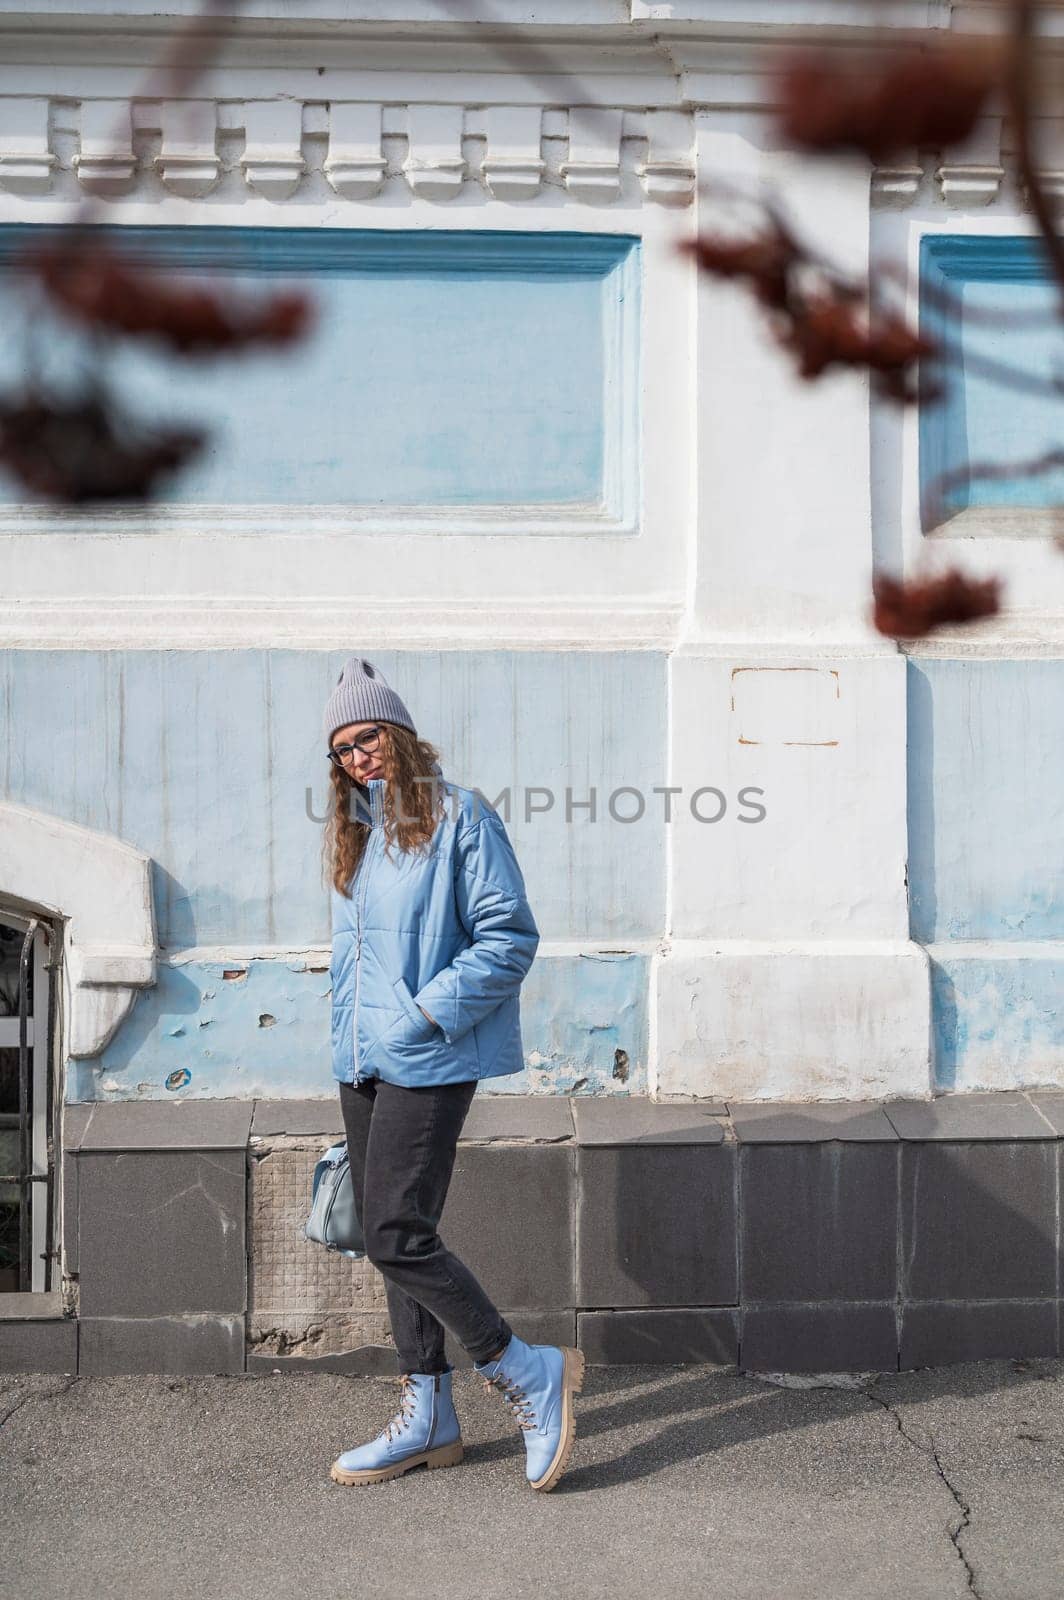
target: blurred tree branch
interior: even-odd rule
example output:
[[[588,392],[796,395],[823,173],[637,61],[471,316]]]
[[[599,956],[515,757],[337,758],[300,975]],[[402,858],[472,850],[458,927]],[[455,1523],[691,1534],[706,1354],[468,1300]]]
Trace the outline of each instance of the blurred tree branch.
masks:
[[[778,128],[789,145],[813,158],[861,154],[877,164],[918,148],[945,151],[967,139],[995,93],[1003,99],[1016,143],[1016,163],[1061,296],[1061,308],[1051,320],[1059,328],[1064,317],[1064,245],[1037,167],[1031,131],[1039,97],[1036,63],[1036,0],[1000,0],[1002,26],[989,36],[896,44],[885,33],[860,54],[802,50],[780,58],[774,75]],[[875,394],[899,405],[940,403],[945,393],[943,372],[962,365],[1006,389],[1058,398],[1064,386],[956,346],[907,324],[902,312],[891,308],[888,290],[906,286],[909,274],[900,263],[876,263],[865,284],[849,278],[796,238],[783,219],[777,200],[761,198],[762,229],[744,240],[704,233],[686,245],[704,273],[741,282],[769,312],[771,331],[794,359],[800,377],[811,382],[838,366],[868,370]],[[1000,610],[1002,580],[972,581],[955,568],[937,577],[926,574],[907,584],[885,575],[874,584],[872,619],[878,630],[895,637],[918,637],[945,623],[966,623]],[[1020,462],[972,464],[963,471],[940,474],[927,490],[927,502],[944,513],[946,490],[959,482],[1038,476],[1059,464],[1062,452],[1048,451]],[[927,288],[938,309],[960,315],[960,299],[937,285]],[[1045,321],[1044,313],[1014,319],[995,311],[995,324],[1018,326]],[[964,306],[964,314],[978,321],[979,312]]]

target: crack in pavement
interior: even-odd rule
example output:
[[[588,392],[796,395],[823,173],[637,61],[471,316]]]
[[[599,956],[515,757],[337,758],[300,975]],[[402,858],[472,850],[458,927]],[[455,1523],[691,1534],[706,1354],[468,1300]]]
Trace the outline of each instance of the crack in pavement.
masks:
[[[971,1524],[971,1508],[949,1478],[943,1466],[932,1434],[928,1432],[929,1447],[909,1433],[904,1425],[900,1414],[893,1405],[868,1388],[861,1388],[860,1392],[873,1401],[892,1417],[900,1433],[913,1448],[932,1461],[939,1477],[954,1500],[961,1513],[961,1519],[957,1526],[950,1534],[951,1543],[965,1570],[969,1590],[976,1600],[984,1600],[977,1586],[974,1571],[963,1550],[960,1540],[964,1532]]]
[[[77,1376],[71,1376],[63,1386],[55,1389],[39,1390],[34,1390],[24,1396],[0,1416],[0,1430],[4,1427],[12,1417],[26,1405],[35,1400],[55,1398],[66,1394],[79,1380]]]

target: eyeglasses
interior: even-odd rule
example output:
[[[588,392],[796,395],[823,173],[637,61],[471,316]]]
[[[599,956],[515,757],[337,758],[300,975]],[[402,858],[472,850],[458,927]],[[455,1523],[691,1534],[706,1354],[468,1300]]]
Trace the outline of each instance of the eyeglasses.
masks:
[[[379,725],[357,736],[353,743],[334,746],[327,752],[329,760],[337,767],[342,767],[347,760],[353,757],[356,751],[366,754],[375,753],[379,748],[381,729]]]

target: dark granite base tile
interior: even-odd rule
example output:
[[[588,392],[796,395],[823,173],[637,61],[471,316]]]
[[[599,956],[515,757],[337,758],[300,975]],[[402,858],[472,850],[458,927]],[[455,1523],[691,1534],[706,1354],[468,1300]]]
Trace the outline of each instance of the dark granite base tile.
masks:
[[[236,1313],[246,1309],[246,1150],[113,1152],[83,1149],[78,1158],[80,1309],[83,1317],[182,1315],[199,1312]]]
[[[904,1306],[902,1316],[901,1368],[906,1369],[994,1358],[1057,1356],[1058,1352],[1057,1304],[1055,1300],[1020,1302],[915,1303]]]
[[[231,1374],[245,1371],[245,1320],[242,1315],[226,1316],[157,1317],[138,1319],[112,1318],[81,1318],[79,1339],[79,1375],[166,1374]]]
[[[571,1103],[566,1095],[493,1095],[478,1089],[474,1097],[461,1134],[461,1141],[524,1140],[535,1142],[558,1142],[572,1139],[574,1131]]]
[[[577,1148],[577,1306],[591,1308],[612,1307],[729,1305],[737,1301],[737,1270],[734,1145],[691,1144],[637,1145]]]
[[[745,1301],[884,1301],[895,1297],[897,1269],[896,1227],[899,1143],[746,1144],[739,1150],[741,1211],[741,1298]]]
[[[78,1323],[72,1317],[37,1321],[0,1321],[0,1373],[64,1373],[73,1374],[77,1373]]]
[[[576,1346],[576,1329],[575,1312],[567,1311],[529,1312],[525,1311],[503,1312],[515,1335],[526,1343]],[[445,1347],[447,1358],[456,1369],[472,1369],[474,1359],[448,1334]]]
[[[590,1364],[693,1363],[713,1363],[734,1366],[738,1363],[738,1311],[734,1308],[661,1308],[640,1310],[590,1310],[577,1312],[577,1339]]]
[[[725,1135],[721,1118],[726,1109],[723,1103],[678,1098],[656,1101],[636,1096],[576,1097],[573,1102],[576,1137],[580,1144],[597,1146],[721,1143]]]
[[[1064,1137],[1064,1088],[1059,1089],[1027,1090],[1025,1095],[1035,1108],[1050,1124],[1058,1137]]]
[[[995,1140],[1050,1139],[1055,1137],[1053,1127],[1022,1091],[944,1093],[929,1100],[898,1099],[882,1102],[885,1113],[900,1137],[907,1140]]]
[[[1018,1141],[1005,1142],[904,1144],[902,1148],[901,1207],[901,1249],[905,1281],[899,1286],[904,1300],[1047,1299],[1057,1294],[1056,1188],[1059,1145],[1056,1141]]]
[[[570,1144],[489,1144],[459,1143],[452,1178],[439,1229],[442,1238],[479,1280],[494,1303],[530,1311],[550,1311],[574,1305],[572,1230],[574,1147]]]
[[[62,1182],[62,1241],[64,1270],[75,1276],[79,1270],[78,1233],[78,1156],[64,1151],[61,1164]]]
[[[171,1100],[96,1102],[94,1112],[81,1140],[81,1150],[154,1150],[245,1149],[250,1131],[254,1101],[239,1099],[179,1099]]]
[[[392,1346],[366,1345],[353,1350],[313,1357],[294,1355],[273,1355],[252,1349],[247,1352],[247,1373],[296,1372],[334,1373],[352,1376],[393,1376],[397,1374],[396,1352]]]
[[[729,1109],[736,1137],[741,1144],[822,1142],[828,1140],[897,1142],[898,1135],[879,1102],[863,1101],[799,1103],[767,1102],[729,1103]]]
[[[97,1102],[72,1102],[64,1104],[62,1114],[62,1146],[65,1151],[75,1151],[79,1148],[95,1109]]]
[[[77,1188],[78,1174],[77,1155],[96,1107],[94,1102],[76,1102],[63,1105],[61,1145],[62,1203],[62,1240],[64,1269],[75,1276],[79,1271],[77,1217]]]
[[[897,1366],[897,1339],[894,1303],[863,1305],[842,1304],[805,1306],[787,1305],[744,1307],[740,1338],[740,1366],[747,1371],[809,1372],[828,1371],[894,1371]]]
[[[255,1102],[250,1134],[257,1137],[286,1134],[293,1136],[334,1135],[345,1136],[338,1090],[336,1095],[328,1098],[277,1100],[260,1099]]]

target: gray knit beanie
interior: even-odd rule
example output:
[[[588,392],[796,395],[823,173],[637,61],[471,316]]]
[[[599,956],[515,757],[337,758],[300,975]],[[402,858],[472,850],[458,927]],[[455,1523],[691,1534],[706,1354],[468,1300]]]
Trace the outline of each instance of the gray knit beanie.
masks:
[[[386,721],[405,727],[416,735],[417,731],[410,715],[401,698],[372,663],[355,654],[346,661],[326,707],[323,726],[325,740],[328,745],[337,729],[351,723],[366,721]]]

